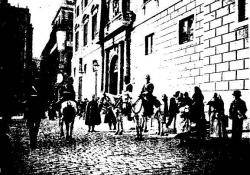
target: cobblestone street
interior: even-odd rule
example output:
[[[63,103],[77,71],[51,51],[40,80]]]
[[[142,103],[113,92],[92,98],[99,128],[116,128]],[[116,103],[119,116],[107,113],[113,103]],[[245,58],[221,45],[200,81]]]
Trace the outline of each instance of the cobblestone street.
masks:
[[[244,163],[238,168],[246,167],[245,164],[249,157],[249,148],[246,153],[247,144],[243,146],[240,152],[237,152],[237,156],[235,157],[231,148],[226,144],[222,144],[218,142],[212,141],[205,144],[196,144],[180,146],[177,139],[165,137],[160,137],[150,134],[144,135],[145,139],[142,141],[135,141],[135,131],[126,132],[123,136],[118,136],[114,135],[114,131],[109,132],[107,124],[102,124],[95,129],[99,132],[91,133],[87,133],[87,127],[82,120],[77,120],[74,132],[74,140],[68,143],[64,138],[60,138],[60,134],[58,125],[58,121],[51,121],[46,119],[42,121],[39,134],[38,147],[36,150],[29,150],[29,141],[27,129],[23,120],[15,120],[12,124],[11,131],[13,151],[13,162],[12,173],[17,174],[217,174],[234,170],[238,172],[243,169],[237,169],[235,162],[240,163]]]

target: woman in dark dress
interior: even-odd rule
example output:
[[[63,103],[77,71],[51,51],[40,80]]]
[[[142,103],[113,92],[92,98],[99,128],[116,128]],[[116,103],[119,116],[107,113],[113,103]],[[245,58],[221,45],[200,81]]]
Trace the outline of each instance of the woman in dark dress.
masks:
[[[190,121],[196,124],[195,129],[197,133],[197,137],[200,139],[201,139],[205,138],[206,130],[205,114],[204,111],[204,102],[203,104],[204,97],[200,88],[196,86],[194,88],[194,93],[192,97],[192,104],[190,110]]]
[[[99,125],[101,123],[100,110],[98,104],[97,99],[95,95],[93,95],[92,98],[92,100],[88,103],[86,113],[86,117],[85,124],[89,126],[89,127],[88,131],[91,132],[95,132],[94,127],[95,129],[95,125]]]

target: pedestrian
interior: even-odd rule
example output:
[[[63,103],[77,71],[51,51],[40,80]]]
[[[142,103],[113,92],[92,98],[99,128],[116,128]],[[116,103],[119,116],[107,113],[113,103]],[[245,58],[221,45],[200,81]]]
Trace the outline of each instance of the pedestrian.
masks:
[[[167,129],[167,124],[166,120],[169,114],[168,107],[168,98],[166,94],[163,94],[162,96],[162,100],[164,105],[163,106],[162,118],[161,123],[161,133],[159,134],[164,135],[164,131],[163,127],[165,123],[165,125]]]
[[[194,123],[195,124],[195,128],[194,128],[196,132],[198,140],[199,139],[204,139],[206,135],[206,122],[204,110],[204,102],[203,104],[204,97],[200,88],[196,86],[194,88],[194,93],[192,97],[192,104],[190,110],[190,121]]]
[[[88,103],[86,113],[86,117],[85,124],[88,125],[89,129],[88,127],[88,132],[95,132],[95,125],[99,125],[101,122],[100,111],[96,96],[97,95],[93,95],[92,98],[92,100]]]
[[[213,98],[206,104],[209,106],[208,115],[209,113],[210,125],[210,133],[212,137],[227,138],[226,126],[225,117],[226,117],[224,113],[224,103],[221,97],[216,93],[215,92]]]
[[[177,99],[180,93],[180,91],[176,91],[174,95],[172,95],[174,96],[170,98],[169,111],[169,116],[168,121],[166,125],[168,128],[171,124],[173,120],[174,121],[173,128],[174,128],[174,132],[176,132],[176,116],[179,111],[177,101]]]
[[[26,108],[24,116],[27,121],[27,126],[29,130],[30,142],[30,147],[31,149],[35,149],[37,145],[37,138],[39,130],[41,119],[44,114],[43,115],[43,110],[41,106],[41,104],[40,95],[35,86],[32,86],[31,94],[30,95],[27,100],[26,104]]]
[[[189,96],[188,92],[186,92],[184,93],[184,97],[183,101],[184,105],[188,105],[190,107],[192,103],[192,100]]]
[[[100,110],[103,110],[104,116],[104,123],[108,123],[110,131],[111,129],[112,131],[112,127],[113,125],[113,130],[116,130],[116,122],[117,124],[116,118],[113,111],[112,106],[113,106],[111,102],[111,99],[105,94],[107,93],[103,93],[103,95],[100,100],[100,104],[99,106]]]
[[[48,111],[48,115],[50,120],[55,120],[56,116],[57,117],[56,109],[56,105],[53,100],[49,105]]]
[[[230,106],[229,113],[229,115],[232,120],[232,139],[233,143],[237,143],[236,144],[240,143],[242,137],[243,121],[244,120],[247,118],[245,114],[246,114],[247,109],[245,101],[244,101],[240,98],[241,96],[241,91],[237,90],[235,90],[232,95],[234,96],[234,100],[232,102]]]
[[[80,117],[78,118],[82,118],[85,119],[86,108],[88,101],[87,97],[86,99],[85,97],[83,101],[81,101],[80,105],[79,103],[80,112],[79,113]]]

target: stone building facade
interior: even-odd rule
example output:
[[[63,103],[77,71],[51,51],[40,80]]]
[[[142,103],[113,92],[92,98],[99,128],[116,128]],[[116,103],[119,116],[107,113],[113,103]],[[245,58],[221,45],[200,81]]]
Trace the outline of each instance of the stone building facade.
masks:
[[[164,93],[171,97],[175,91],[188,92],[192,96],[194,86],[199,86],[203,91],[205,98],[205,102],[209,101],[215,92],[219,93],[222,97],[225,103],[225,112],[228,114],[229,105],[233,99],[232,92],[237,89],[242,90],[243,99],[249,104],[249,60],[249,42],[248,29],[247,2],[238,0],[178,0],[167,3],[162,0],[145,0],[147,1],[131,3],[132,10],[136,12],[136,21],[131,36],[131,71],[133,79],[135,94],[141,91],[142,83],[138,84],[137,82],[142,82],[146,73],[151,74],[152,81],[155,85],[155,93],[159,98]]]
[[[0,0],[0,36],[1,40],[0,45],[0,54],[1,52],[0,67],[1,93],[0,95],[2,100],[1,105],[0,113],[4,111],[7,112],[16,112],[22,110],[22,102],[26,99],[29,94],[31,86],[32,80],[31,68],[32,58],[32,48],[33,28],[30,19],[31,15],[28,8],[23,8],[12,6],[9,4],[7,0]]]
[[[41,91],[43,99],[45,104],[48,105],[47,103],[51,101],[56,101],[60,98],[59,91],[62,84],[60,81],[66,80],[71,74],[71,61],[73,53],[73,43],[72,45],[73,37],[73,18],[74,0],[64,0],[58,10],[51,24],[52,28],[49,39],[41,54],[41,63],[40,67],[41,77]]]
[[[170,97],[175,91],[188,92],[192,96],[194,86],[199,86],[203,92],[205,97],[205,102],[209,101],[212,97],[214,92],[219,93],[225,102],[226,113],[228,113],[229,104],[233,99],[232,92],[237,89],[242,91],[243,99],[249,104],[249,67],[249,47],[248,24],[249,22],[247,10],[248,2],[244,0],[175,0],[167,2],[164,0],[142,0],[118,1],[118,9],[115,0],[105,1],[101,6],[110,9],[101,15],[107,20],[106,13],[109,17],[107,22],[101,23],[102,29],[104,29],[102,41],[100,38],[100,48],[94,52],[100,54],[102,61],[100,59],[101,70],[98,84],[100,92],[105,92],[114,93],[113,89],[117,88],[115,93],[120,93],[124,85],[123,79],[127,74],[134,86],[134,94],[136,98],[139,95],[144,81],[145,74],[150,74],[152,81],[155,85],[155,94],[159,99],[163,93]],[[118,13],[120,4],[122,17],[123,17],[123,7],[128,7],[128,14],[135,14],[135,21],[131,22],[124,18],[119,19],[115,18],[110,19],[111,14]],[[118,72],[117,80],[112,77],[117,70]],[[112,64],[116,65],[115,71],[112,71]],[[118,58],[117,62],[112,60]],[[127,6],[124,2],[129,2]],[[117,81],[112,85],[112,81]]]
[[[77,96],[77,99],[90,98],[97,91],[99,95],[100,89],[100,81],[101,73],[100,69],[101,59],[101,48],[99,44],[97,44],[99,40],[100,17],[101,13],[101,1],[97,0],[76,0],[75,5],[74,17],[73,32],[74,42],[72,64],[72,75],[74,78],[74,85]]]

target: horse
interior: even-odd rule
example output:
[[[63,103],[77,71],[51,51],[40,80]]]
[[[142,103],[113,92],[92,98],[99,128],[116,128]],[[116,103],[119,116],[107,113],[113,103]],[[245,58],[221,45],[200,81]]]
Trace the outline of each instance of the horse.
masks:
[[[61,136],[65,135],[64,134],[63,129],[63,123],[65,123],[66,129],[66,139],[72,138],[72,134],[73,130],[74,122],[77,111],[77,106],[76,102],[75,102],[71,100],[66,100],[68,101],[64,101],[61,105],[61,109],[60,110],[61,114],[61,118],[60,118],[59,122],[61,129]]]

